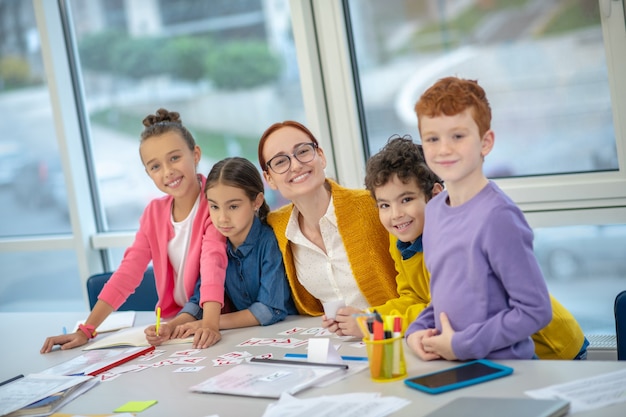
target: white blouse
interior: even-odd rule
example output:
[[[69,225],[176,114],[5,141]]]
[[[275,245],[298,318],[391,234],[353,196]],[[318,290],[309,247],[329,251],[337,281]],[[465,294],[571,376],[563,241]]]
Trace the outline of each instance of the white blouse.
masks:
[[[320,219],[319,223],[321,234],[327,253],[305,237],[300,228],[298,220],[299,211],[294,205],[286,230],[285,234],[291,245],[298,280],[309,293],[322,302],[343,299],[347,305],[362,309],[367,309],[369,305],[360,290],[353,275],[342,239],[338,230],[332,197],[324,217]]]

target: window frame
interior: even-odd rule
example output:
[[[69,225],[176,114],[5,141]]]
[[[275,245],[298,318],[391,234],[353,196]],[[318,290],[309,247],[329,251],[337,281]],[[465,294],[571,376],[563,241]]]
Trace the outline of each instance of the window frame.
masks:
[[[347,187],[362,188],[365,163],[362,126],[346,24],[344,3],[333,0],[290,0],[291,15],[308,127],[317,135],[328,158],[327,174]],[[0,239],[0,251],[29,251],[71,249],[76,251],[81,279],[107,268],[108,249],[128,247],[134,237],[134,232],[102,233],[98,231],[94,199],[91,192],[93,185],[86,160],[89,150],[85,145],[78,110],[80,103],[80,80],[69,69],[68,48],[76,48],[63,32],[62,13],[68,7],[65,1],[33,0],[52,105],[61,159],[66,180],[72,234]],[[620,171],[505,179],[495,180],[521,207],[532,227],[545,227],[584,224],[626,224],[626,119],[618,116],[626,114],[626,78],[617,76],[626,69],[626,25],[624,0],[601,0],[602,24]],[[612,13],[605,13],[608,3]]]
[[[619,171],[497,179],[496,183],[528,214],[567,211],[583,211],[584,215],[569,216],[571,224],[590,221],[603,221],[601,211],[595,212],[591,209],[617,208],[626,207],[626,119],[618,116],[626,113],[626,78],[617,76],[626,72],[626,26],[624,16],[624,1],[609,0],[611,13],[602,13],[602,28],[606,57],[619,167]],[[360,120],[353,68],[352,55],[348,48],[345,9],[344,5],[346,1],[312,0],[307,1],[291,0],[292,13],[304,14],[313,28],[294,25],[295,36],[300,66],[311,63],[300,60],[300,55],[311,56],[318,54],[322,81],[328,106],[331,148],[334,155],[341,155],[336,172],[340,182],[348,186],[361,188],[365,161],[362,143],[366,133],[360,129]],[[626,210],[622,210],[616,221],[626,223]],[[319,49],[315,51],[308,50],[316,45]]]

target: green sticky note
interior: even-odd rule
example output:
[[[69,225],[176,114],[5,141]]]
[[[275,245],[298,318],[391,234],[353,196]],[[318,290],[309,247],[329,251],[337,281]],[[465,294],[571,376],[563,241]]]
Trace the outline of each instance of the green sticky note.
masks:
[[[143,411],[153,405],[157,403],[157,400],[150,400],[146,401],[130,401],[125,404],[114,410],[114,412],[118,413],[122,413],[124,412],[128,413],[139,412]]]

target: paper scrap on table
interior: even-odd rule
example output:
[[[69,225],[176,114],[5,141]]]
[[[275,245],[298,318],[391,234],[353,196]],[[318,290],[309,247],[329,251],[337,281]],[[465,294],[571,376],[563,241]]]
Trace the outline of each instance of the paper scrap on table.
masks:
[[[335,347],[330,343],[330,339],[326,338],[321,338],[317,339],[310,339],[308,343],[307,361],[311,362],[326,363],[342,363],[342,359]]]
[[[183,373],[198,372],[204,368],[204,366],[195,366],[191,367],[182,367],[178,368],[173,372]]]
[[[130,401],[114,410],[115,413],[121,412],[134,413],[141,412],[148,408],[157,403],[157,400],[150,400],[146,401]]]
[[[310,339],[309,341],[306,360],[309,362],[328,363],[346,363],[339,354],[335,346],[331,344],[330,338],[322,338],[320,339]],[[369,366],[369,362],[357,362],[351,361],[347,371],[333,375],[323,379],[314,385],[316,387],[323,387],[328,386],[349,376],[367,369]]]
[[[577,412],[591,410],[622,402],[626,402],[626,369],[621,371],[611,372],[599,375],[595,377],[583,378],[566,383],[553,385],[540,389],[530,390],[524,393],[530,396],[539,399],[546,398],[558,398],[566,400],[570,402],[570,413],[573,414]]]
[[[352,393],[340,395],[333,395],[302,399],[297,398],[288,394],[283,394],[277,402],[269,405],[262,417],[296,417],[304,415],[308,417],[339,415],[343,417],[383,417],[391,414],[410,404],[410,401],[399,397],[381,397],[379,393]]]

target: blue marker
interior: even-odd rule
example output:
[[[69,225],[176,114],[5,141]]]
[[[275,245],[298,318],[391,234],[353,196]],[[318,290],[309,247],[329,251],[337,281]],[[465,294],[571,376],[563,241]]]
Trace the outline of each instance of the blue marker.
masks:
[[[342,361],[343,360],[350,361],[368,361],[368,357],[352,356],[341,356]],[[283,356],[286,358],[307,358],[307,354],[287,353]]]

